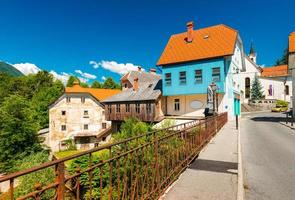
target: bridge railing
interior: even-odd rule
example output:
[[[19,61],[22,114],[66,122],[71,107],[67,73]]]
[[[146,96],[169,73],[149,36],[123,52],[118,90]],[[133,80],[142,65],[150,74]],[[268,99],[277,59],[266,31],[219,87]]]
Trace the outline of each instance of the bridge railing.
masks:
[[[4,177],[0,178],[0,183],[6,181],[10,181],[10,188],[8,194],[8,199],[116,199],[158,199],[163,193],[175,180],[184,169],[194,160],[201,150],[208,142],[222,127],[227,121],[227,113],[223,113],[216,116],[208,118],[204,120],[198,120],[177,125],[167,128],[144,134],[118,142],[102,146],[67,157],[42,164],[42,165],[8,175]],[[40,183],[32,183],[32,190],[18,197],[15,193],[15,183],[19,178],[32,173],[37,173],[43,170],[48,170],[48,173],[54,173],[54,179],[43,185]]]

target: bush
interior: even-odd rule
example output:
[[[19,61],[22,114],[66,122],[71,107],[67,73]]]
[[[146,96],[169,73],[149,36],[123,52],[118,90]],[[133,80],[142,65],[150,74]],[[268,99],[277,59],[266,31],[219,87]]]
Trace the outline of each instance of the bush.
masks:
[[[15,197],[19,197],[27,194],[30,192],[34,191],[34,187],[36,183],[39,183],[43,187],[53,182],[54,182],[55,176],[54,169],[52,168],[46,168],[42,170],[41,170],[22,176],[16,180],[20,181],[18,185],[15,189]],[[41,165],[42,163],[47,162],[49,157],[49,153],[45,151],[41,151],[41,152],[31,154],[31,155],[27,156],[21,160],[17,161],[16,165],[14,169],[18,171],[34,167],[35,166]],[[54,195],[54,191],[47,191],[43,194],[42,195],[41,199],[51,199]]]
[[[288,102],[281,100],[277,100],[276,102],[276,106],[277,105],[285,107],[288,107]]]

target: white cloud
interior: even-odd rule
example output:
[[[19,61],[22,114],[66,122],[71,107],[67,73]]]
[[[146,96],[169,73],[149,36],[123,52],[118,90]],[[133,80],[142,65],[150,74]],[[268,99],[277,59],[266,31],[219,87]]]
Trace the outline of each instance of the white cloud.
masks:
[[[112,72],[117,73],[121,75],[128,73],[126,72],[134,71],[138,70],[138,66],[135,65],[131,63],[125,63],[127,64],[122,63],[118,63],[115,61],[106,61],[102,60],[101,62],[91,61],[88,63],[91,65],[96,69],[96,68],[101,67]],[[142,70],[144,70],[143,68]]]
[[[84,72],[83,72],[80,70],[75,70],[76,73],[81,75],[83,78],[88,79],[96,79],[97,77],[95,75]]]
[[[39,72],[40,71],[42,70],[34,64],[30,63],[19,63],[17,64],[13,64],[14,67],[20,71],[25,75],[31,74],[35,74]]]
[[[56,72],[52,70],[50,72],[55,78],[59,80],[64,84],[66,84],[68,80],[71,75],[67,73],[63,72],[60,74],[59,74]]]
[[[104,81],[107,79],[105,78],[107,77],[103,76],[100,78]]]

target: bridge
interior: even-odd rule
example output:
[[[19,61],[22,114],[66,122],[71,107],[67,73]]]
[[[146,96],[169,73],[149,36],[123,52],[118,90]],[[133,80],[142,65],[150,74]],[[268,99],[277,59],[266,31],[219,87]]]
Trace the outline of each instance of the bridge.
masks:
[[[204,119],[192,121],[147,133],[118,142],[105,145],[70,156],[64,158],[51,161],[35,167],[4,176],[0,178],[0,182],[9,181],[10,188],[6,196],[9,199],[17,199],[21,200],[30,199],[59,199],[57,200],[69,199],[159,199],[165,191],[197,156],[202,149],[210,140],[223,126],[227,121],[227,113],[223,113],[218,115]],[[31,174],[40,172],[43,170],[54,175],[54,179],[43,185],[40,183],[32,183],[32,189],[24,194],[20,194],[16,192],[17,186],[16,184],[17,180]]]

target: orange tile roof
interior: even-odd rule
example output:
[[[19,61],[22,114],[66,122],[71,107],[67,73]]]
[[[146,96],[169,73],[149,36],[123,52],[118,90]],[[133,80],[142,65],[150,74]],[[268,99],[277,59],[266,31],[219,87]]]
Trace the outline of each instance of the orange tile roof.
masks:
[[[268,67],[262,68],[262,71],[261,76],[264,77],[272,77],[287,76],[288,74],[288,66],[286,65],[280,65],[278,66]]]
[[[66,93],[88,93],[95,97],[97,100],[102,101],[107,98],[112,96],[121,92],[121,90],[117,89],[106,89],[88,88],[84,88],[77,84],[76,84],[72,86],[74,87],[66,87],[65,90]]]
[[[291,53],[295,53],[295,32],[294,32],[290,34],[289,37],[289,52]]]
[[[165,65],[198,60],[210,58],[220,57],[230,55],[234,53],[235,44],[237,39],[238,33],[237,31],[225,25],[221,24],[219,25],[213,26],[196,30],[193,31],[193,41],[190,43],[186,42],[187,32],[176,34],[171,36],[159,60],[158,61],[157,65]]]

